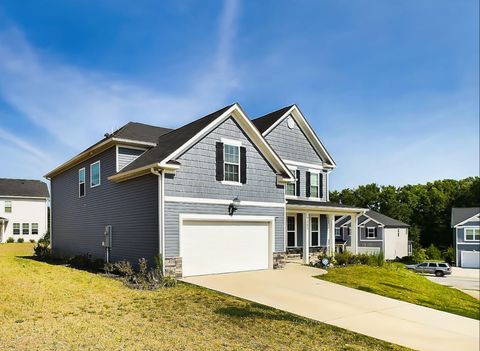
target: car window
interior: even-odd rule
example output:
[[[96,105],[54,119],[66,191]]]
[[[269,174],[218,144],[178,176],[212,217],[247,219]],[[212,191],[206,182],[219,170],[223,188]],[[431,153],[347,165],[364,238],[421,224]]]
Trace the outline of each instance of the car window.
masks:
[[[429,262],[428,267],[435,267],[436,269],[437,265],[436,263],[430,263]]]
[[[444,263],[440,263],[439,266],[440,267],[444,268],[448,268],[448,265]]]
[[[426,267],[427,265],[427,263],[423,263],[418,266],[419,267]]]

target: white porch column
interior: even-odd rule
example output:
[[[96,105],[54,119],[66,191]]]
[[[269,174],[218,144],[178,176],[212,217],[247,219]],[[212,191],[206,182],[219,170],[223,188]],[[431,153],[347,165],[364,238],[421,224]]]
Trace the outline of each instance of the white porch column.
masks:
[[[352,214],[351,217],[351,245],[352,251],[354,254],[358,254],[358,233],[357,228],[358,230],[357,223],[357,216],[356,214]]]
[[[332,257],[335,253],[335,215],[333,214],[328,214],[327,217],[328,228],[327,231],[327,240],[328,244],[327,249],[327,254],[331,255]]]
[[[303,234],[303,263],[307,265],[310,261],[309,257],[310,237],[309,232],[310,234],[310,222],[309,213],[304,213]]]

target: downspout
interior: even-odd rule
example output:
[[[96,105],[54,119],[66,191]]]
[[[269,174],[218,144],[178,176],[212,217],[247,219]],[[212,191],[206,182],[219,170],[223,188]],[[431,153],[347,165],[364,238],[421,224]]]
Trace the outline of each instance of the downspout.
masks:
[[[164,178],[165,180],[164,174],[164,170],[159,171],[151,167],[150,172],[158,177],[158,210],[159,232],[159,245],[158,250],[161,255],[162,261],[162,274],[165,275],[165,257],[164,250],[165,246],[164,241]]]

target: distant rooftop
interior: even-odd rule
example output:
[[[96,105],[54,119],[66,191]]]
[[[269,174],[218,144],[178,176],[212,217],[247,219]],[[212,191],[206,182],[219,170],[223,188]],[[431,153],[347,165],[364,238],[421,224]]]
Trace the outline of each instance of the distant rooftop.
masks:
[[[0,178],[0,196],[10,196],[33,197],[48,198],[50,197],[48,188],[47,184],[41,181],[37,180],[20,179]]]

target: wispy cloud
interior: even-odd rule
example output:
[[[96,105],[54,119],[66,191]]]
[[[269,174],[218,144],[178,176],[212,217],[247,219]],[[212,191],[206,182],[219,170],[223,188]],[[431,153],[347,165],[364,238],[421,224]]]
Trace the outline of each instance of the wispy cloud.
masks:
[[[73,152],[96,140],[113,127],[117,127],[130,120],[139,120],[143,122],[174,127],[192,118],[225,104],[236,85],[231,42],[235,39],[238,2],[231,0],[226,2],[218,22],[217,41],[217,48],[213,55],[210,66],[201,68],[191,76],[181,77],[189,88],[181,93],[172,94],[167,90],[154,90],[129,81],[116,78],[97,72],[90,71],[59,62],[55,58],[36,49],[27,41],[19,29],[12,27],[0,33],[0,98],[41,130],[45,130],[57,142]],[[46,152],[56,152],[47,149],[43,152],[15,136],[3,126],[0,130],[0,138],[43,159],[47,157]],[[57,162],[63,161],[66,153],[59,153]]]

